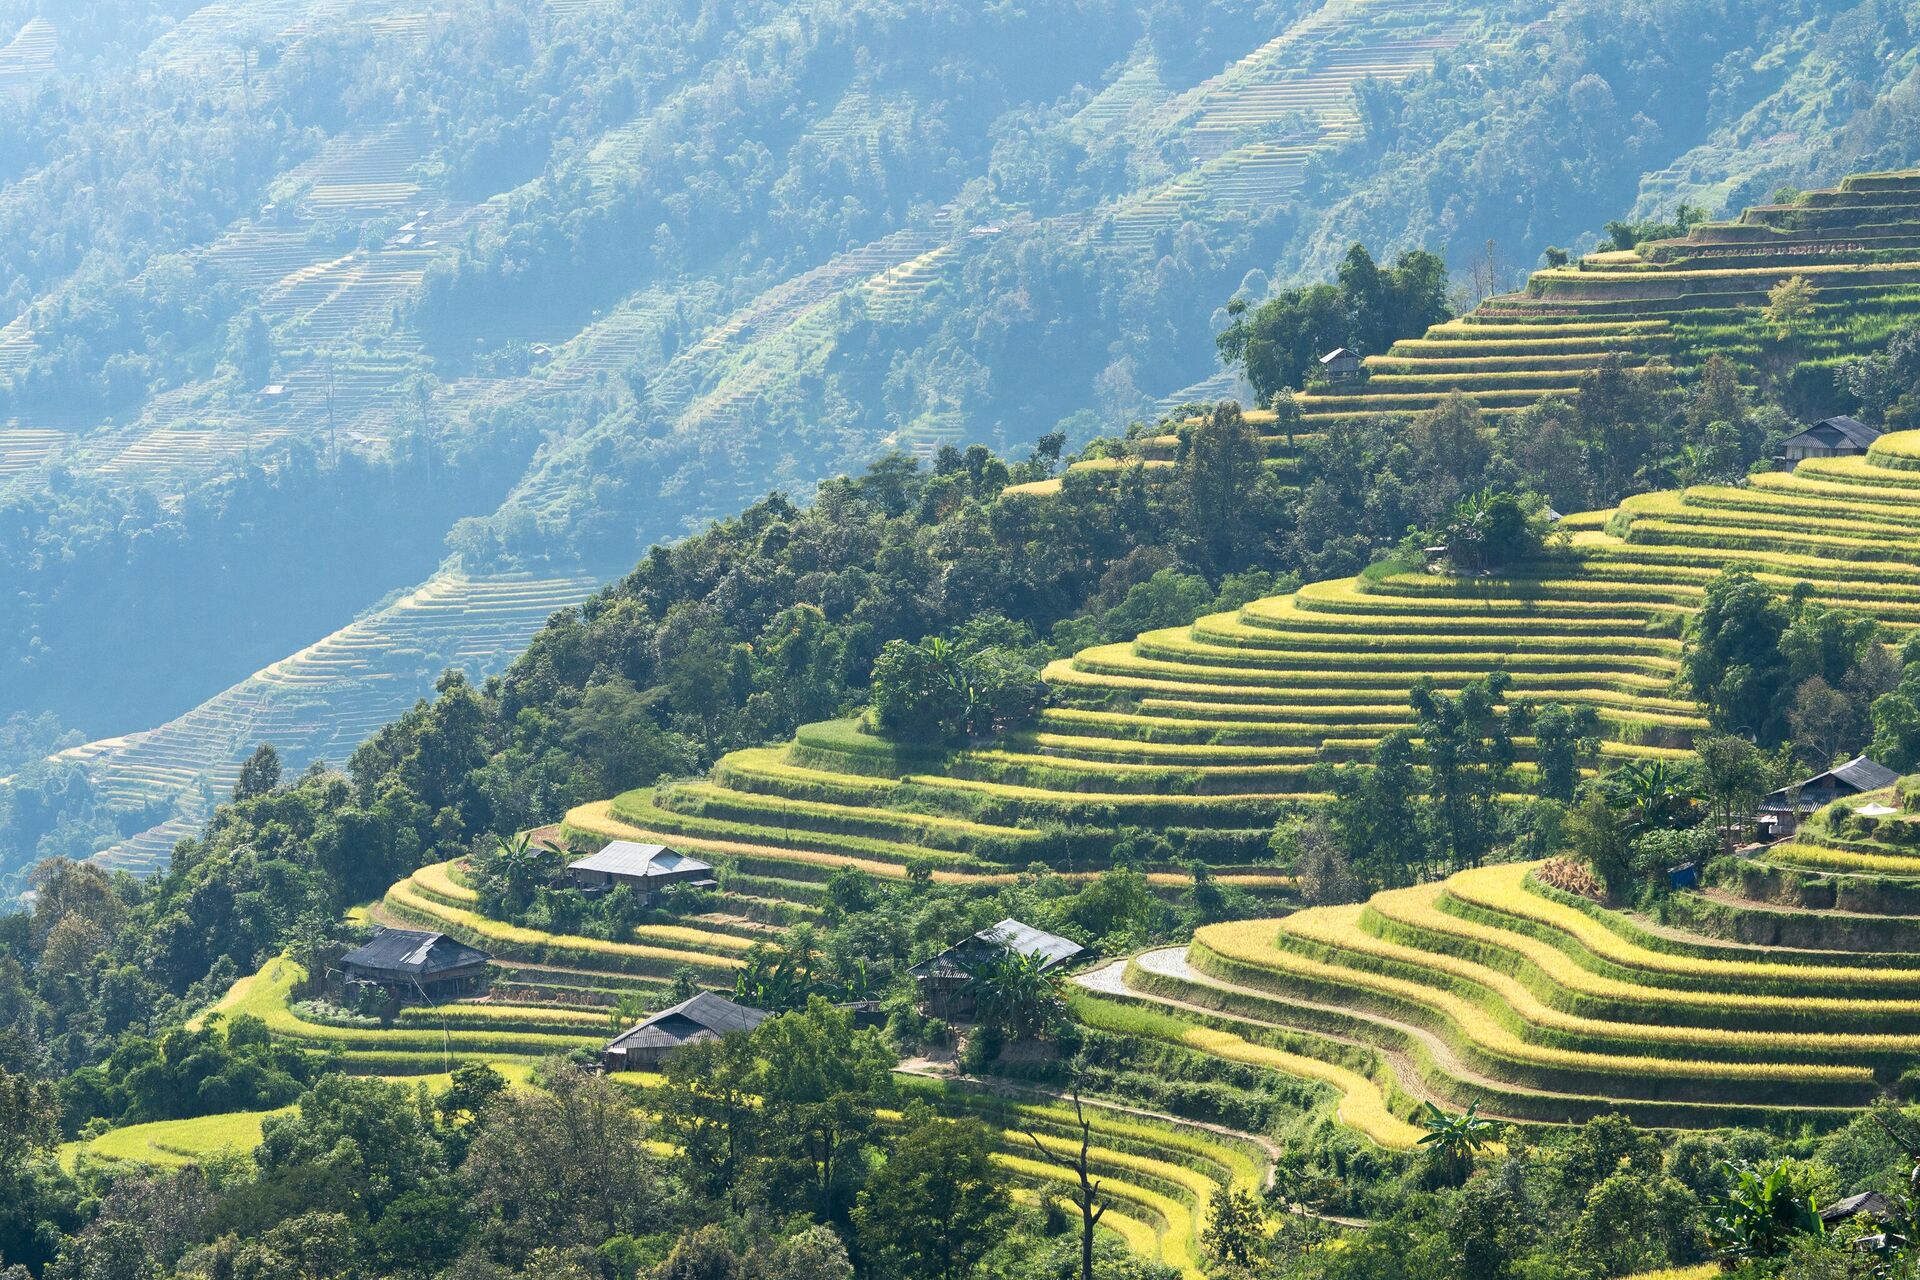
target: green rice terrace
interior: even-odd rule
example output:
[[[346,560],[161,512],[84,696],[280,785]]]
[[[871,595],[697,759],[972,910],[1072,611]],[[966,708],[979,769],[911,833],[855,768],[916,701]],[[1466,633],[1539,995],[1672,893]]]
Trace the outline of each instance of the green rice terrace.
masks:
[[[1273,903],[1271,918],[1202,926],[1190,944],[1106,957],[1071,977],[1068,1007],[1080,1025],[1230,1072],[1286,1081],[1310,1125],[1339,1124],[1387,1154],[1416,1149],[1424,1102],[1522,1124],[1563,1124],[1618,1113],[1645,1127],[1830,1130],[1889,1090],[1910,1088],[1920,1038],[1920,779],[1837,803],[1804,825],[1795,840],[1711,864],[1700,892],[1675,895],[1661,921],[1570,893],[1550,862],[1489,865],[1354,904],[1289,911],[1291,882],[1263,860],[1266,837],[1284,806],[1312,794],[1314,763],[1361,759],[1384,733],[1409,725],[1408,689],[1424,673],[1450,689],[1503,670],[1514,694],[1592,706],[1603,724],[1602,764],[1678,758],[1705,720],[1675,689],[1682,622],[1722,566],[1746,564],[1762,581],[1871,614],[1899,633],[1920,624],[1920,433],[1891,433],[1865,457],[1810,460],[1742,487],[1698,487],[1567,518],[1571,545],[1504,577],[1457,578],[1390,565],[1057,661],[1045,674],[1055,698],[1032,728],[967,748],[905,750],[846,720],[808,726],[790,744],[729,755],[710,775],[576,808],[557,832],[576,842],[654,838],[712,859],[721,887],[693,913],[652,912],[617,939],[550,933],[489,917],[462,861],[430,864],[390,887],[366,921],[440,931],[490,953],[495,976],[487,996],[366,1019],[297,997],[301,968],[283,955],[234,987],[218,1006],[360,1074],[428,1078],[475,1059],[523,1073],[544,1057],[603,1044],[622,996],[660,1008],[675,981],[730,990],[756,945],[823,914],[829,876],[849,866],[879,877],[995,887],[1042,863],[1078,880],[1098,873],[1129,828],[1152,827],[1178,851],[1150,868],[1151,887],[1172,896],[1191,882],[1178,858],[1205,857],[1221,880]],[[1118,1201],[1106,1225],[1132,1248],[1194,1276],[1212,1189],[1261,1183],[1279,1152],[1272,1140],[1103,1104],[1095,1109],[1094,1161]],[[991,1096],[907,1074],[905,1086],[1000,1128],[998,1162],[1031,1198],[1064,1176],[1024,1136],[1066,1142],[1072,1120],[1057,1100],[1038,1093]],[[164,1161],[212,1149],[258,1120],[230,1116],[95,1139],[95,1157]],[[621,1073],[642,1104],[658,1078]]]
[[[295,998],[303,971],[285,956],[235,985],[214,1009],[220,1014],[262,1017],[273,1036],[330,1056],[347,1072],[444,1085],[453,1066],[484,1060],[520,1082],[540,1059],[575,1049],[596,1049],[609,1037],[610,1006],[623,994],[645,992],[661,1005],[669,977],[692,972],[700,984],[729,990],[747,948],[816,912],[807,899],[819,886],[797,877],[778,881],[729,871],[719,910],[660,924],[641,924],[622,942],[548,934],[483,917],[460,863],[428,865],[395,885],[367,915],[373,922],[438,930],[489,950],[497,974],[486,998],[401,1009],[387,1024]],[[1258,1191],[1269,1179],[1278,1148],[1271,1140],[1145,1111],[1091,1103],[1092,1162],[1114,1200],[1101,1225],[1129,1247],[1192,1278],[1201,1275],[1203,1218],[1216,1187]],[[979,1117],[998,1133],[995,1161],[1014,1183],[1016,1199],[1034,1203],[1044,1191],[1063,1195],[1072,1176],[1035,1152],[1035,1138],[1055,1154],[1077,1149],[1078,1131],[1071,1110],[1047,1096],[991,1096],[922,1075],[898,1076],[906,1100],[923,1100],[946,1114]],[[67,1146],[63,1157],[173,1165],[258,1143],[263,1112],[244,1112],[128,1126]],[[1088,999],[1087,1017],[1131,1030],[1139,1012]],[[1301,1063],[1297,1077],[1342,1086],[1353,1073],[1331,1062]],[[634,1089],[642,1109],[663,1077],[629,1070],[613,1077]],[[1254,1045],[1239,1061],[1286,1071],[1296,1057]],[[1391,1116],[1368,1116],[1402,1147],[1418,1133]],[[1234,1057],[1233,1046],[1216,1047],[1200,1036],[1201,1051]],[[885,1112],[884,1121],[902,1123],[900,1112]]]
[[[1411,725],[1407,692],[1423,673],[1450,689],[1503,670],[1514,695],[1592,706],[1603,724],[1602,764],[1678,758],[1704,722],[1699,708],[1674,692],[1684,620],[1714,573],[1738,563],[1780,590],[1805,583],[1815,600],[1863,611],[1901,633],[1920,622],[1913,586],[1920,575],[1920,433],[1892,434],[1864,458],[1810,460],[1742,487],[1707,486],[1631,499],[1618,510],[1569,517],[1570,547],[1505,578],[1459,578],[1389,567],[1077,654],[1044,673],[1055,699],[1031,729],[963,750],[907,752],[845,721],[809,726],[788,746],[729,755],[707,779],[622,795],[567,816],[576,837],[657,838],[713,856],[737,891],[805,904],[831,869],[849,865],[900,878],[916,867],[946,879],[1008,877],[1032,863],[1094,867],[1127,826],[1145,825],[1264,893],[1284,891],[1253,865],[1282,807],[1312,794],[1315,763],[1361,759],[1384,733]],[[1203,930],[1191,951],[1156,951],[1083,978],[1079,1014],[1317,1080],[1338,1095],[1341,1118],[1389,1147],[1410,1140],[1403,1117],[1416,1099],[1473,1100],[1513,1119],[1561,1122],[1619,1108],[1646,1125],[1713,1126],[1789,1116],[1821,1124],[1867,1102],[1920,1054],[1913,1019],[1920,1011],[1920,851],[1902,852],[1911,818],[1883,823],[1889,835],[1860,836],[1860,820],[1835,815],[1681,903],[1685,927],[1655,926],[1554,892],[1517,865],[1486,868],[1354,906]],[[420,912],[418,888],[400,885],[388,908]],[[446,928],[448,905],[423,908]]]
[[[1470,314],[1365,358],[1365,381],[1346,387],[1316,389],[1298,400],[1309,426],[1356,414],[1423,411],[1455,391],[1470,395],[1485,413],[1509,412],[1576,389],[1580,377],[1611,355],[1637,367],[1663,358],[1682,374],[1716,353],[1751,371],[1783,337],[1795,346],[1799,361],[1815,365],[1856,353],[1920,310],[1920,172],[1851,175],[1833,189],[1804,192],[1791,203],[1749,207],[1735,221],[1698,223],[1684,237],[1645,243],[1632,250],[1590,254],[1564,267],[1534,272],[1523,293],[1491,297]],[[1812,289],[1810,313],[1785,334],[1762,314],[1774,287],[1796,278]]]

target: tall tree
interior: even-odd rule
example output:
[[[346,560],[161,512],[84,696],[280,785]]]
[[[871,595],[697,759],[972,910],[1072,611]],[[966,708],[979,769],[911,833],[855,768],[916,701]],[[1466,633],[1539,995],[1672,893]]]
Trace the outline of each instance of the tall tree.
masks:
[[[626,1089],[602,1077],[569,1065],[550,1065],[543,1088],[513,1092],[485,1106],[461,1176],[471,1192],[471,1207],[480,1220],[480,1233],[504,1256],[517,1259],[554,1240],[602,1241],[619,1234],[640,1234],[657,1228],[666,1218],[662,1179],[647,1143],[647,1130]]]
[[[895,1275],[932,1280],[962,1280],[973,1273],[987,1250],[1005,1233],[1010,1203],[1003,1176],[992,1162],[993,1137],[980,1120],[945,1120],[924,1112],[911,1117],[882,1165],[869,1180],[852,1214],[862,1244]]]
[[[1477,867],[1493,847],[1499,831],[1498,798],[1503,791],[1515,757],[1510,725],[1498,705],[1511,679],[1504,671],[1497,671],[1451,696],[1438,692],[1431,677],[1423,677],[1412,689],[1412,704],[1419,723],[1420,761],[1424,765],[1436,836],[1443,843],[1452,867]]]
[[[262,743],[243,764],[232,792],[232,799],[237,802],[268,794],[278,786],[281,778],[282,766],[278,751],[270,744]]]
[[[1264,531],[1261,519],[1265,448],[1234,401],[1222,401],[1185,436],[1176,467],[1176,479],[1189,537],[1199,564],[1218,570],[1244,568]]]
[[[1785,728],[1785,712],[1792,695],[1792,669],[1781,651],[1781,640],[1792,621],[1786,604],[1771,593],[1744,565],[1727,567],[1708,584],[1703,605],[1689,623],[1682,671],[1692,695],[1707,706],[1713,726],[1721,732],[1750,734],[1767,744],[1779,741]]]
[[[771,1140],[781,1143],[788,1158],[809,1173],[816,1212],[832,1212],[844,1178],[870,1142],[877,1123],[877,1108],[889,1100],[894,1056],[875,1032],[855,1030],[851,1014],[815,995],[804,1010],[783,1015],[756,1027],[752,1041],[765,1066],[760,1074],[761,1101],[769,1118]]]

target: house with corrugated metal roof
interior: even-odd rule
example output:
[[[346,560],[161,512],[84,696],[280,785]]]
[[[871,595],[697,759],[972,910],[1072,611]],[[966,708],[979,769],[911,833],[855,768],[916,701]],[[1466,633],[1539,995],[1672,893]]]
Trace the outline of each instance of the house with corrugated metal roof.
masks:
[[[1825,419],[1785,439],[1781,444],[1780,459],[1789,462],[1796,462],[1802,459],[1865,455],[1885,430],[1861,422],[1849,416],[1841,415]]]
[[[1900,774],[1862,755],[1812,777],[1770,793],[1762,800],[1757,821],[1763,834],[1775,838],[1791,836],[1797,828],[1800,818],[1837,800],[1889,787],[1898,781]]]
[[[605,890],[621,885],[629,886],[647,906],[657,906],[664,891],[675,884],[707,889],[717,886],[711,864],[665,846],[616,839],[594,854],[568,863],[568,876],[581,888]]]
[[[1008,918],[959,942],[907,970],[915,980],[922,1005],[932,1015],[961,1021],[973,1017],[976,1011],[974,976],[983,968],[1010,952],[1040,959],[1042,971],[1050,971],[1089,953],[1078,943]]]
[[[399,1001],[437,1001],[484,994],[488,990],[488,953],[437,932],[380,927],[368,943],[342,956],[335,969],[343,988],[377,986]]]
[[[703,992],[653,1015],[612,1039],[603,1049],[603,1065],[608,1071],[653,1069],[676,1048],[738,1032],[748,1032],[773,1015],[768,1012],[740,1004],[711,992]]]

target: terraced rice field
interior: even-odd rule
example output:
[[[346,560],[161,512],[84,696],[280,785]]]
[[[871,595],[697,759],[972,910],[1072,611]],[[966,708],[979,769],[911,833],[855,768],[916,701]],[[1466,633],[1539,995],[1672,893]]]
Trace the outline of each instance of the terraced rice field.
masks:
[[[66,439],[64,433],[46,429],[18,427],[0,427],[0,484],[34,470],[55,455]]]
[[[1259,217],[1299,187],[1307,158],[1315,148],[1350,137],[1356,127],[1353,87],[1364,78],[1394,83],[1431,68],[1436,55],[1457,46],[1475,30],[1475,21],[1449,5],[1388,0],[1335,0],[1308,14],[1220,73],[1179,94],[1167,94],[1150,60],[1131,69],[1091,103],[1076,122],[1088,137],[1124,130],[1146,142],[1174,137],[1194,163],[1165,182],[1122,201],[1089,221],[1089,233],[1119,245],[1149,247],[1160,234],[1187,222],[1228,222]],[[1498,9],[1479,15],[1481,21],[1499,22]]]
[[[60,1151],[61,1160],[70,1170],[83,1155],[97,1160],[120,1161],[153,1166],[179,1166],[223,1152],[246,1152],[260,1144],[262,1121],[274,1112],[246,1111],[131,1125],[105,1132],[94,1138],[65,1144]]]
[[[704,985],[727,987],[744,949],[769,931],[743,914],[770,901],[730,886],[722,895],[722,911],[637,927],[630,939],[614,941],[543,934],[481,917],[460,866],[451,863],[428,866],[396,884],[368,914],[372,922],[438,929],[487,948],[496,960],[496,976],[490,996],[433,1007],[406,1007],[388,1026],[347,1018],[321,1020],[291,998],[303,971],[288,957],[277,958],[227,992],[214,1011],[259,1016],[274,1036],[331,1056],[348,1072],[440,1081],[454,1064],[484,1060],[519,1077],[540,1057],[602,1042],[609,1033],[608,1009],[621,994],[643,991],[665,1002],[664,974],[690,967]],[[1200,1239],[1210,1198],[1221,1184],[1256,1192],[1269,1180],[1275,1146],[1264,1138],[1095,1101],[1085,1110],[1092,1127],[1091,1163],[1114,1203],[1105,1226],[1129,1247],[1196,1279],[1201,1273]],[[1063,1192],[1068,1175],[1034,1148],[1035,1137],[1049,1154],[1077,1148],[1078,1127],[1069,1106],[1050,1096],[1010,1097],[983,1094],[931,1078],[901,1075],[902,1092],[949,1115],[979,1118],[996,1134],[995,1160],[1023,1198]],[[129,1127],[84,1146],[95,1157],[173,1164],[224,1146],[246,1146],[257,1140],[262,1113],[238,1113],[166,1125]],[[613,1078],[636,1088],[642,1109],[658,1077],[625,1072]],[[899,1124],[900,1112],[887,1112],[882,1122]],[[788,900],[778,904],[788,912],[805,907]]]
[[[1535,272],[1523,293],[1493,297],[1469,315],[1367,357],[1365,381],[1300,397],[1309,423],[1374,412],[1412,412],[1433,407],[1454,392],[1467,394],[1487,413],[1512,412],[1551,396],[1574,394],[1581,377],[1609,355],[1638,367],[1662,359],[1682,374],[1716,352],[1749,370],[1782,339],[1760,313],[1771,289],[1786,279],[1803,278],[1814,290],[1812,315],[1790,339],[1797,358],[1818,363],[1861,353],[1920,311],[1920,173],[1855,174],[1833,189],[1806,193],[1797,204],[1749,207],[1735,221],[1701,224],[1679,239],[1649,243],[1634,251],[1594,253],[1567,267]]]
[[[26,22],[0,50],[0,93],[18,96],[27,96],[40,81],[54,70],[59,47],[59,36],[56,27],[44,18],[36,17]]]
[[[1190,946],[1162,949],[1079,976],[1097,1003],[1075,1005],[1082,1019],[1129,1017],[1151,1034],[1331,1085],[1340,1092],[1339,1119],[1384,1144],[1410,1100],[1432,1100],[1525,1122],[1566,1124],[1613,1111],[1650,1126],[1708,1127],[1732,1124],[1826,1127],[1846,1120],[1920,1061],[1920,815],[1914,789],[1851,798],[1824,811],[1794,841],[1714,864],[1703,891],[1673,895],[1665,925],[1560,892],[1538,881],[1532,864],[1497,865],[1459,873],[1444,882],[1378,894],[1364,905],[1306,909],[1288,917],[1203,927]],[[1249,1044],[1285,1036],[1284,1052]]]
[[[1894,434],[1865,459],[1813,460],[1740,488],[1709,486],[1632,500],[1616,512],[1570,517],[1571,549],[1500,580],[1403,571],[1324,583],[1058,661],[1045,674],[1055,699],[1031,728],[953,751],[902,750],[845,721],[805,727],[788,746],[729,755],[708,779],[628,794],[569,815],[580,834],[651,835],[716,852],[764,883],[813,884],[841,864],[899,876],[916,861],[954,878],[1001,876],[1032,861],[1095,866],[1126,825],[1150,826],[1234,876],[1252,877],[1270,825],[1289,803],[1313,794],[1313,765],[1362,759],[1384,733],[1412,725],[1407,691],[1422,674],[1449,688],[1504,670],[1516,697],[1591,705],[1602,719],[1604,763],[1679,757],[1705,721],[1675,689],[1684,620],[1720,568],[1739,563],[1782,592],[1804,582],[1815,600],[1865,611],[1899,634],[1920,624],[1920,434]],[[1527,887],[1475,873],[1451,883],[1377,899],[1371,906],[1291,917],[1285,937],[1203,934],[1194,967],[1269,996],[1280,979],[1253,981],[1248,953],[1327,1005],[1372,973],[1371,1007],[1440,1039],[1395,1042],[1393,1052],[1470,1073],[1423,1067],[1431,1094],[1464,1102],[1478,1081],[1501,1083],[1501,1110],[1528,1118],[1558,1118],[1623,1100],[1649,1123],[1704,1123],[1796,1106],[1816,1120],[1862,1101],[1920,1051],[1909,1029],[1920,1005],[1920,967],[1804,972],[1816,959],[1740,962],[1727,942],[1617,938]],[[1782,883],[1920,874],[1920,846],[1853,836],[1810,854],[1793,845],[1776,850],[1764,874]],[[1729,917],[1713,934],[1825,951],[1826,928],[1754,903],[1719,905],[1709,890],[1696,914]],[[1870,946],[1897,952],[1920,940],[1914,921],[1889,918],[1854,923]],[[1441,997],[1425,1003],[1404,984],[1435,975],[1447,954]],[[1571,959],[1526,931],[1578,937]]]
[[[274,1036],[315,1052],[333,1053],[348,1072],[409,1078],[445,1072],[465,1061],[484,1061],[517,1073],[546,1056],[601,1045],[610,1035],[610,1009],[624,996],[639,993],[655,1008],[670,1002],[669,981],[687,971],[704,987],[730,990],[748,948],[776,932],[749,915],[765,902],[737,892],[724,893],[715,912],[636,925],[628,937],[615,940],[545,933],[485,917],[456,862],[425,866],[391,887],[363,916],[368,923],[440,931],[483,948],[494,958],[492,989],[487,996],[431,1006],[407,1006],[386,1024],[351,1017],[321,1017],[293,998],[305,973],[291,957],[276,958],[232,988],[212,1011],[259,1016]],[[788,918],[806,909],[785,908]]]
[[[1071,477],[1089,483],[1109,484],[1126,476],[1136,464],[1151,476],[1173,466],[1179,443],[1177,434],[1166,434],[1130,441],[1127,456],[1085,459],[1071,463],[1063,476],[1008,487],[1007,493],[1043,497],[1058,494]],[[1285,484],[1294,484],[1299,478],[1302,451],[1322,434],[1316,430],[1296,431],[1291,437],[1272,433],[1276,415],[1270,410],[1254,409],[1244,411],[1245,420],[1257,433],[1261,431],[1266,453],[1265,464]],[[1208,398],[1213,392],[1223,393],[1216,398],[1230,398],[1242,388],[1237,379],[1231,374],[1190,386],[1161,404],[1164,412]],[[1198,425],[1199,418],[1184,419],[1186,426]]]
[[[141,733],[87,744],[67,754],[81,762],[109,806],[133,816],[159,810],[166,818],[95,856],[103,864],[144,874],[163,868],[176,840],[192,834],[213,800],[229,791],[240,761],[261,742],[273,742],[297,768],[313,758],[341,764],[358,744],[405,711],[447,666],[459,666],[476,677],[501,669],[555,611],[581,602],[596,585],[587,577],[537,578],[520,574],[485,578],[446,573],[398,601],[263,669],[173,721]]]

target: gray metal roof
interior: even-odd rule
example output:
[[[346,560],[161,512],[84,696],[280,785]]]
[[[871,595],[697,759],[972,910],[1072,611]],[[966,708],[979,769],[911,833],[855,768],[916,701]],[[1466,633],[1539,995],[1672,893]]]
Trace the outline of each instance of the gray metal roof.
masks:
[[[487,953],[436,932],[380,927],[369,942],[342,957],[340,967],[351,965],[363,968],[425,974],[460,968],[489,960]]]
[[[671,874],[679,872],[712,870],[712,865],[664,846],[616,839],[591,856],[568,863],[570,869],[639,877]]]
[[[942,968],[967,967],[962,962],[965,956],[988,951],[1010,951],[1043,958],[1043,968],[1051,968],[1083,953],[1085,949],[1071,940],[1007,918],[911,968],[908,973],[922,975]]]
[[[1892,785],[1899,780],[1900,774],[1861,755],[1830,771],[1832,776],[1863,792],[1875,790]]]
[[[687,1000],[656,1013],[614,1038],[607,1047],[612,1049],[647,1043],[684,1043],[701,1030],[716,1035],[752,1029],[773,1015],[768,1012],[739,1004],[712,992],[702,992]]]
[[[1819,789],[1822,783],[1833,782],[1856,793],[1874,791],[1893,785],[1901,776],[1897,771],[1884,767],[1862,755],[1834,768],[1804,780],[1795,786],[1802,792]],[[1789,794],[1795,788],[1782,788],[1767,794],[1761,806],[1764,811],[1783,812],[1788,809]],[[1813,807],[1803,800],[1800,806],[1802,810]]]
[[[1884,434],[1884,430],[1863,423],[1849,416],[1839,415],[1825,419],[1787,438],[1783,445],[1806,441],[1832,446],[1847,445],[1864,449]]]

